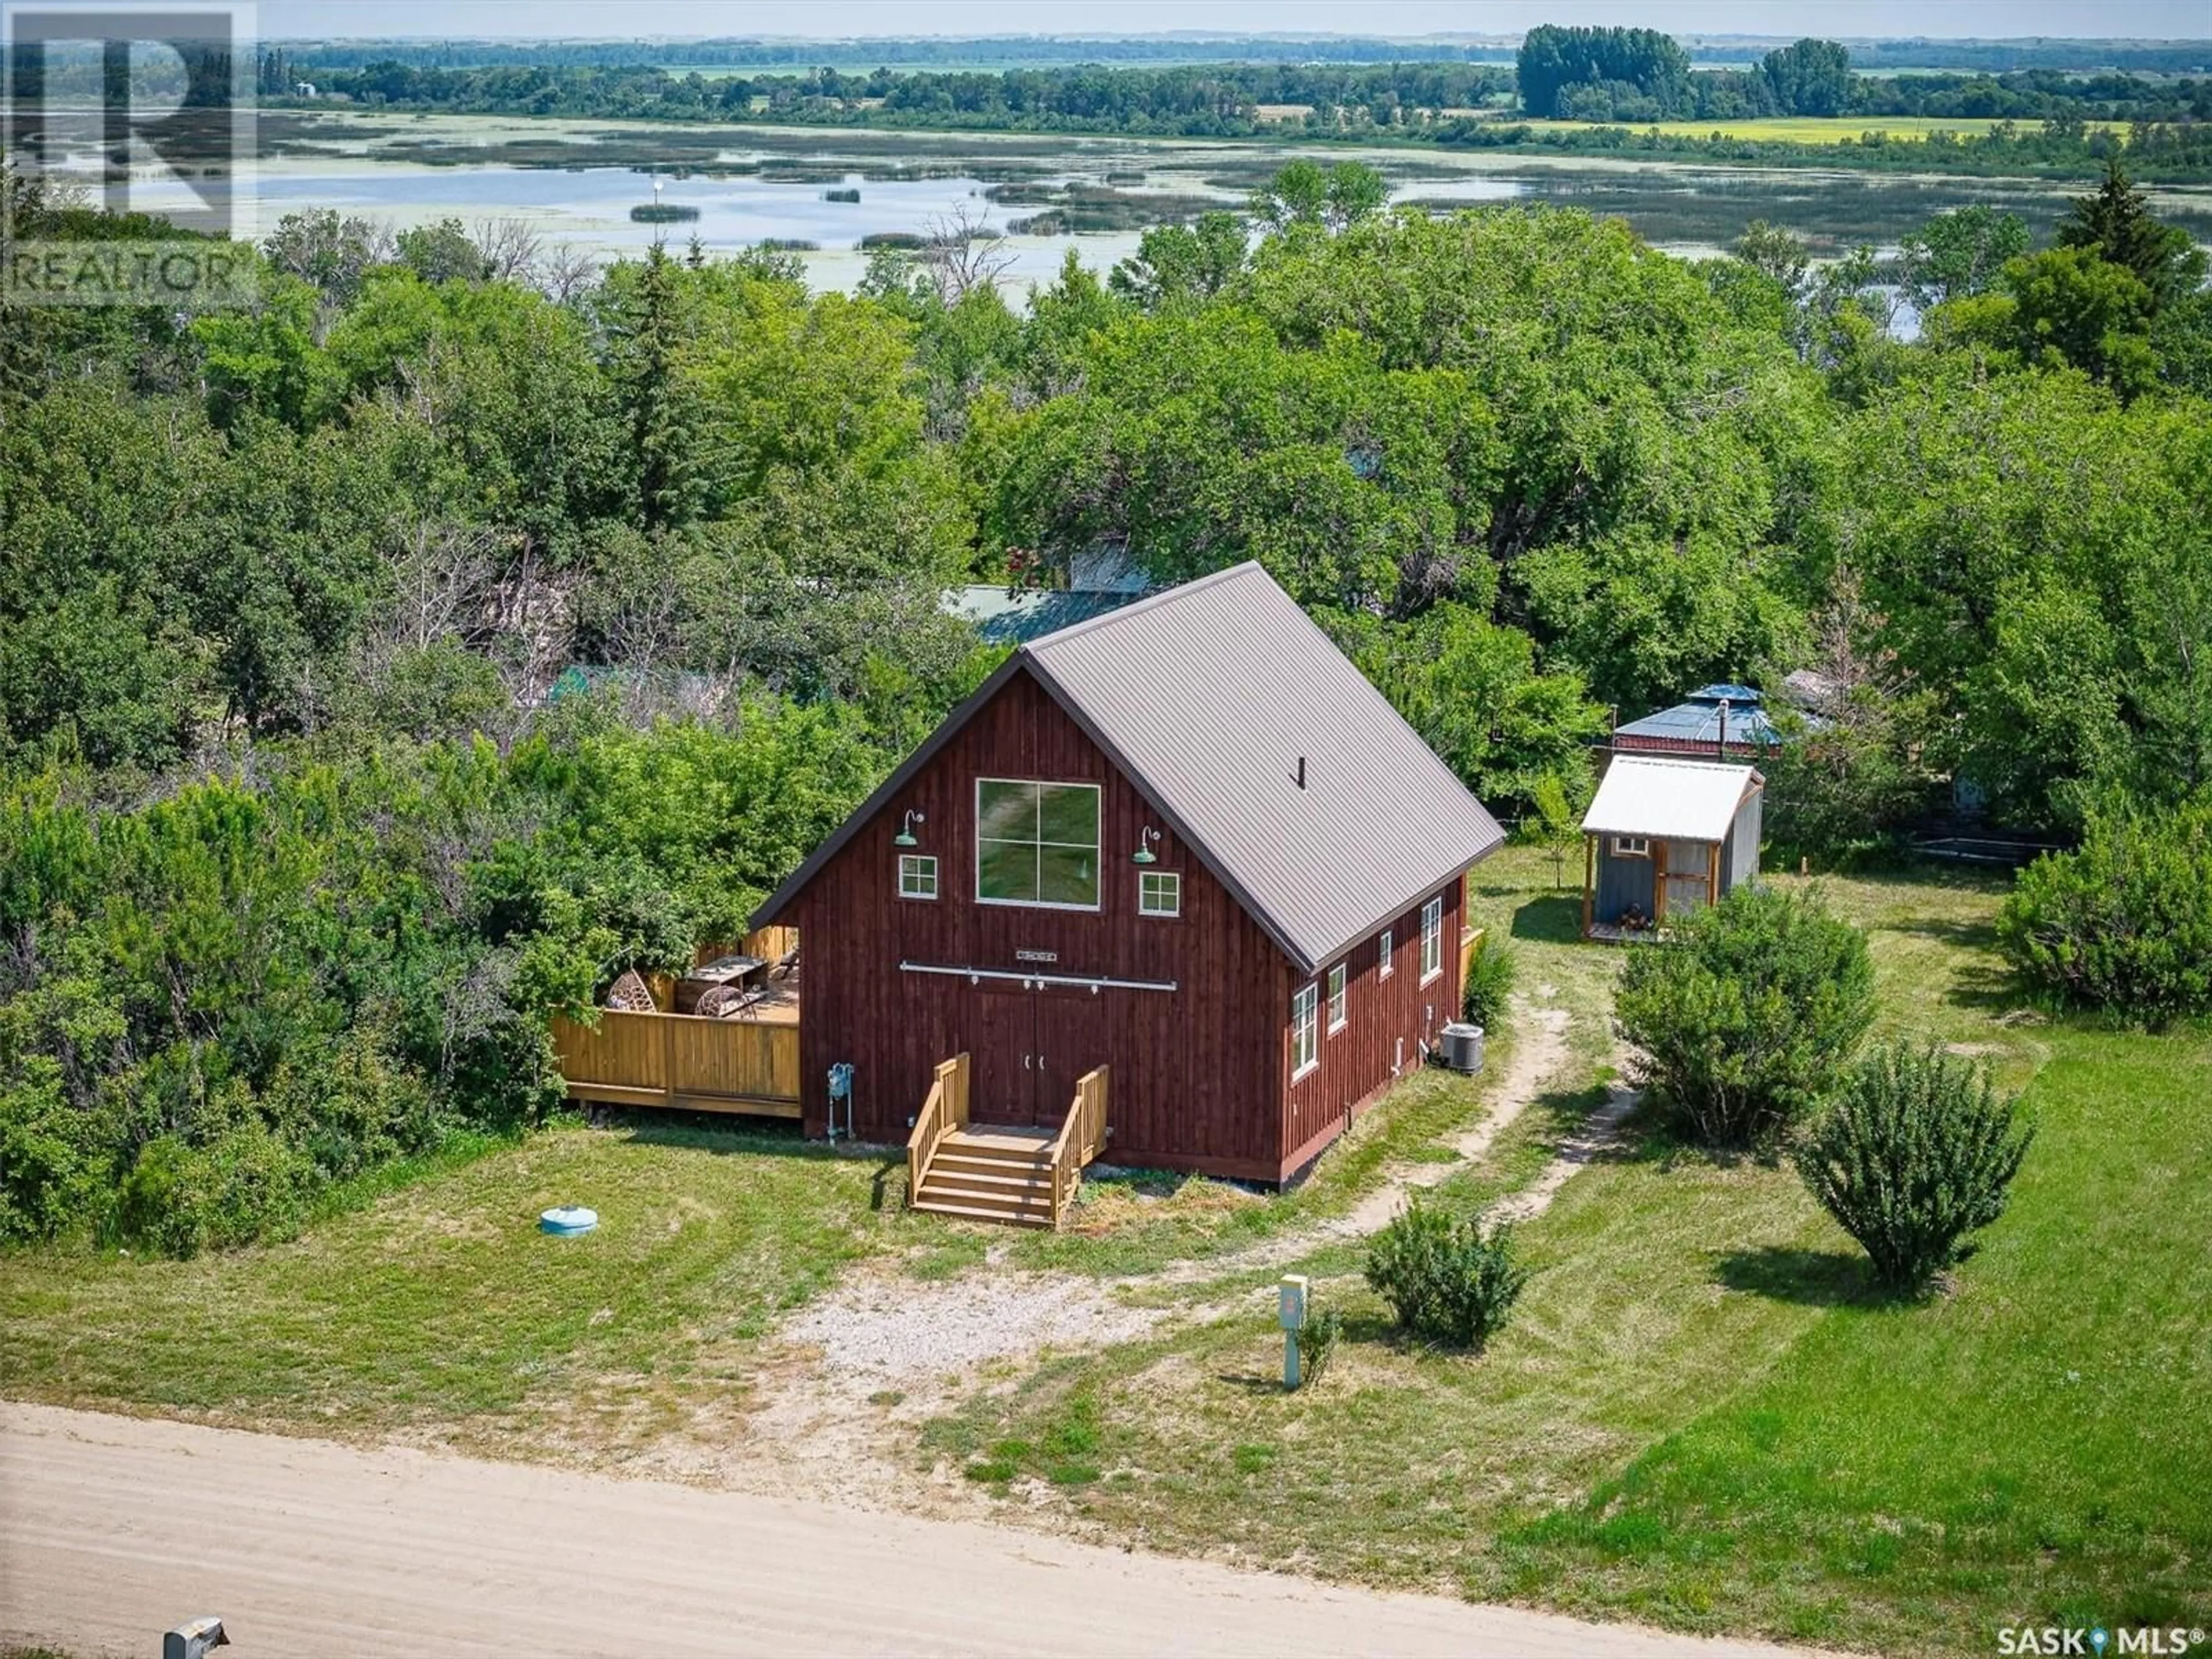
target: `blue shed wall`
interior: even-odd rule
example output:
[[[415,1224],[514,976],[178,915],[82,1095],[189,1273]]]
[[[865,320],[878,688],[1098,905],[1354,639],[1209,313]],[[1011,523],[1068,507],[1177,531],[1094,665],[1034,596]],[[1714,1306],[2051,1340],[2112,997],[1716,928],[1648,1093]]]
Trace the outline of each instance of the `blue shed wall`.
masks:
[[[1615,924],[1632,905],[1648,919],[1653,915],[1656,908],[1656,863],[1651,858],[1622,858],[1613,855],[1610,836],[1597,836],[1595,893],[1591,919],[1597,923]]]

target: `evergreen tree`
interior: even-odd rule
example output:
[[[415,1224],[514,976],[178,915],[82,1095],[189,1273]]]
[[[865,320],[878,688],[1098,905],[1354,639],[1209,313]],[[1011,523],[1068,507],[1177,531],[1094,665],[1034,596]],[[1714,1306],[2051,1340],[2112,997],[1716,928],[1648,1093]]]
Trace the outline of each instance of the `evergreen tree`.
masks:
[[[2106,175],[2094,193],[2075,199],[2057,228],[2060,246],[2081,248],[2132,272],[2151,295],[2153,313],[2185,298],[2204,283],[2208,258],[2185,229],[2162,222],[2150,212],[2145,193],[2132,184],[2117,156],[2108,161]]]
[[[635,325],[629,343],[630,373],[628,390],[632,428],[639,459],[640,520],[648,530],[679,525],[690,519],[696,507],[696,480],[689,459],[691,448],[675,365],[681,340],[677,274],[663,245],[656,241],[647,255],[635,302]]]

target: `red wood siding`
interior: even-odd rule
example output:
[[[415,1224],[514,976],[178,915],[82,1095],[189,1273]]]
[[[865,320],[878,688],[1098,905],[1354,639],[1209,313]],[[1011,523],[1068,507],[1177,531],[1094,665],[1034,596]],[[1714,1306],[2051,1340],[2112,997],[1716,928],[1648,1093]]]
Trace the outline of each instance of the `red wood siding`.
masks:
[[[1104,756],[1026,672],[1018,674],[795,896],[791,912],[804,942],[804,1122],[817,1134],[826,1123],[826,1068],[837,1060],[855,1065],[854,1127],[866,1140],[902,1140],[938,1061],[963,1049],[975,1054],[971,1115],[979,1121],[1029,1118],[1060,1119],[1081,1069],[1110,1064],[1108,1161],[1194,1169],[1272,1181],[1282,1174],[1280,1052],[1291,968],[1279,951]],[[1101,909],[1097,914],[975,903],[974,784],[979,775],[1101,785]],[[1176,983],[1175,993],[1122,989],[1023,993],[1019,985],[901,972],[900,961]],[[1134,851],[1147,825],[1162,830],[1152,869],[1182,873],[1182,915],[1171,921],[1139,916]],[[898,898],[894,837],[909,808],[926,814],[914,851],[939,858],[939,897],[933,902]],[[1023,1054],[1042,1054],[1044,1085],[1019,1070]],[[1053,951],[1051,965],[1024,963],[1017,951]]]
[[[866,1141],[902,1140],[939,1061],[962,1051],[972,1054],[971,1114],[975,1121],[1060,1121],[1078,1075],[1098,1063],[1111,1066],[1107,1160],[1273,1182],[1295,1175],[1403,1069],[1410,1070],[1458,1006],[1463,883],[1446,883],[1442,974],[1424,986],[1419,964],[1419,895],[1394,924],[1397,969],[1380,978],[1376,934],[1351,947],[1346,1028],[1329,1034],[1323,964],[1318,1067],[1290,1082],[1290,1000],[1303,980],[1283,953],[1172,832],[1138,790],[1027,673],[1018,674],[794,896],[787,917],[799,927],[805,951],[802,1036],[804,1123],[811,1134],[824,1131],[827,1068],[840,1060],[854,1065],[854,1129]],[[1097,913],[976,903],[974,784],[978,776],[1100,785],[1102,906]],[[1170,983],[1176,990],[1042,988],[901,970],[901,963]],[[1172,921],[1139,915],[1134,852],[1147,826],[1161,831],[1152,869],[1182,874],[1182,915]],[[902,849],[938,858],[939,898],[900,899],[896,863]],[[892,842],[908,810],[924,814],[913,850]],[[1052,952],[1054,963],[1024,961],[1019,952]]]
[[[1392,925],[1395,970],[1386,977],[1380,974],[1380,931],[1365,938],[1339,959],[1348,963],[1346,1025],[1333,1034],[1328,1030],[1328,969],[1325,963],[1314,978],[1319,988],[1318,1065],[1293,1080],[1290,999],[1306,981],[1286,971],[1280,1019],[1280,1075],[1284,1093],[1284,1176],[1297,1173],[1402,1072],[1409,1073],[1421,1065],[1423,1039],[1433,1046],[1443,1023],[1458,1018],[1465,882],[1455,878],[1444,885],[1441,974],[1424,985],[1420,967],[1420,911],[1428,896],[1416,901]]]

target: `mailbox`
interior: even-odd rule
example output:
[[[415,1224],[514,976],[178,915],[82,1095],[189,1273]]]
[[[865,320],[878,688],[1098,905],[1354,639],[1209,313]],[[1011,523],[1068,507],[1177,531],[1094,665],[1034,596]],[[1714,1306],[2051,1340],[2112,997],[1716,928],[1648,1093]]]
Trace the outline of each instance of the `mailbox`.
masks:
[[[214,1648],[230,1644],[221,1619],[212,1616],[204,1616],[188,1621],[165,1632],[163,1638],[163,1659],[203,1659]]]

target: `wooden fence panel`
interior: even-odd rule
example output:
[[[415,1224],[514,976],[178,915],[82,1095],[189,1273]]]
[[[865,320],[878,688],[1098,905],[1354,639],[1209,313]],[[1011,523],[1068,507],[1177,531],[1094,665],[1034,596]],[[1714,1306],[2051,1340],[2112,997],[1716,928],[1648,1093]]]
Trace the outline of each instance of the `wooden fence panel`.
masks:
[[[568,1016],[556,1016],[553,1026],[554,1044],[572,1098],[637,1105],[681,1106],[708,1110],[749,1110],[773,1115],[798,1116],[800,1097],[799,1030],[796,1024],[773,1025],[744,1021],[602,1010],[597,1032]]]
[[[572,1085],[580,1082],[612,1084],[629,1088],[665,1091],[668,1085],[666,1050],[660,1026],[663,1016],[603,1009],[598,1031],[568,1016],[556,1016],[554,1027],[555,1045],[565,1076]]]
[[[769,1025],[739,1020],[682,1020],[675,1022],[672,1034],[673,1064],[671,1087],[678,1094],[797,1101],[799,1096],[799,1028],[794,1025]]]
[[[793,927],[778,925],[756,930],[738,941],[704,941],[696,948],[694,965],[697,967],[729,954],[746,954],[771,964],[799,945],[799,930]]]

